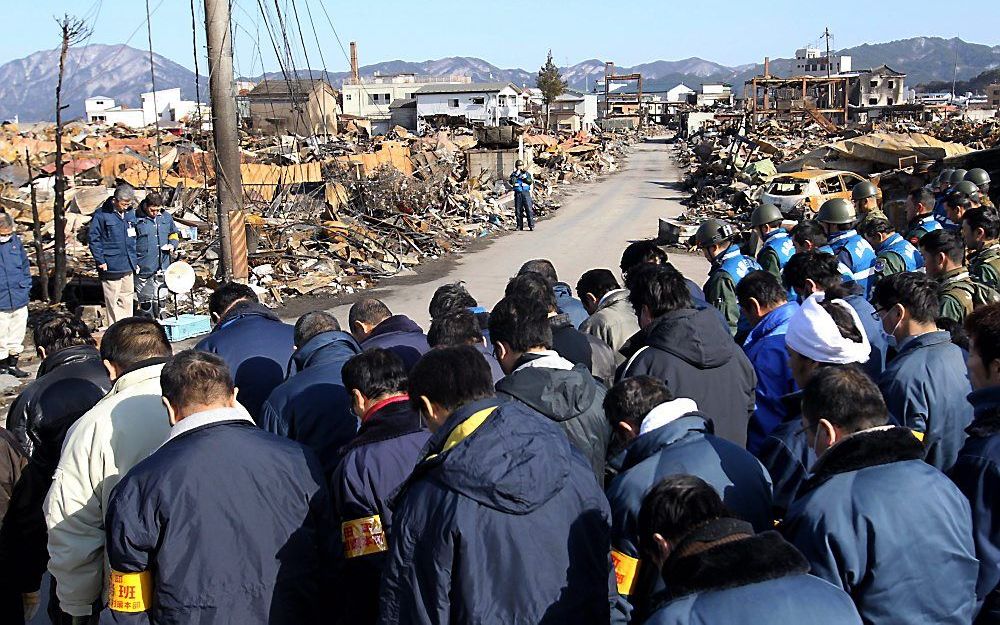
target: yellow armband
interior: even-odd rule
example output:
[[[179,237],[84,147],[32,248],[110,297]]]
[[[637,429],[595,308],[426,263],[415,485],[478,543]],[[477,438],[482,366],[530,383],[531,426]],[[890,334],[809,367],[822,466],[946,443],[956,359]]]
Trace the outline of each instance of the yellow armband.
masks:
[[[108,606],[111,610],[119,612],[134,613],[144,612],[150,608],[153,583],[152,573],[148,571],[133,573],[123,573],[112,570],[110,577]]]
[[[617,583],[617,587],[619,594],[626,596],[631,595],[633,591],[639,564],[639,560],[612,549],[611,554],[612,562],[614,566]]]
[[[379,514],[342,523],[342,534],[345,558],[353,558],[386,551],[387,545]]]

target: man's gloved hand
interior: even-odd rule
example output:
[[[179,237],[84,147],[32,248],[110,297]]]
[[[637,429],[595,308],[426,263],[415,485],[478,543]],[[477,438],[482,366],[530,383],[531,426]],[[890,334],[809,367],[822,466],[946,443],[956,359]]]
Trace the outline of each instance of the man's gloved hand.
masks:
[[[26,593],[22,593],[22,599],[24,618],[25,623],[30,623],[37,613],[40,605],[40,594],[39,590],[34,592]]]
[[[174,248],[171,244],[168,243],[161,246],[161,251],[168,252],[173,252]]]

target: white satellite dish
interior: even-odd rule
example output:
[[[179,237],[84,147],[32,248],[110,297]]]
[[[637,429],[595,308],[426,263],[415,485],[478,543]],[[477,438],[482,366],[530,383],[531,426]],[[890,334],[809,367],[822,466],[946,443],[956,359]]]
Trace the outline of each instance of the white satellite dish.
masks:
[[[164,272],[164,282],[168,290],[175,295],[191,292],[196,280],[195,272],[191,265],[183,261],[174,261]]]

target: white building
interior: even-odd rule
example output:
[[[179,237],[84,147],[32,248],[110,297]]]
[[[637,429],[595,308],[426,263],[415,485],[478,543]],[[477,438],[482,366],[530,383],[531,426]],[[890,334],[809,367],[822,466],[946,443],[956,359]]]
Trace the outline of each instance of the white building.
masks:
[[[729,106],[733,106],[735,101],[735,97],[732,91],[732,85],[721,83],[706,83],[701,85],[701,93],[697,94],[696,101],[697,106],[713,106],[720,103]]]
[[[466,84],[450,84],[428,85],[417,90],[415,94],[417,105],[417,118],[426,124],[432,117],[444,121],[450,118],[463,120],[467,123],[491,126],[499,125],[502,120],[517,120],[522,110],[522,102],[519,96],[521,92],[511,83],[470,83]]]
[[[398,74],[387,76],[377,76],[355,80],[351,78],[344,80],[341,91],[343,114],[367,118],[372,121],[372,129],[375,134],[382,134],[389,129],[391,116],[390,105],[394,102],[414,99],[416,91],[426,86],[446,84],[471,84],[471,78],[459,75],[449,76],[420,76],[413,74]]]
[[[682,83],[667,91],[666,101],[670,103],[678,103],[687,102],[690,95],[693,95],[697,92]]]
[[[817,76],[835,75],[844,72],[850,72],[852,68],[852,57],[848,55],[833,55],[828,58],[819,48],[804,48],[796,50],[796,54],[794,76],[800,76],[804,75]],[[826,67],[829,61],[830,68]]]
[[[162,123],[169,122],[176,123],[197,114],[200,106],[204,118],[211,119],[207,105],[181,99],[181,88],[152,91],[140,94],[141,108],[130,108],[123,105],[117,105],[114,99],[103,96],[97,96],[86,99],[85,108],[88,123],[112,125],[119,124],[134,128],[141,128],[158,122]]]

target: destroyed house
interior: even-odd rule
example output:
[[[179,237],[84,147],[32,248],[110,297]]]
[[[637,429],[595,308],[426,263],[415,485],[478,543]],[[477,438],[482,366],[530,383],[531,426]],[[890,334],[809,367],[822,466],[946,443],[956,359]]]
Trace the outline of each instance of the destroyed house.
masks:
[[[421,122],[436,125],[445,125],[455,122],[476,125],[497,126],[504,122],[517,121],[522,111],[522,102],[519,89],[511,83],[491,83],[447,84],[428,85],[417,90],[415,94],[418,118]]]
[[[331,85],[324,80],[294,79],[290,80],[271,79],[263,81],[251,90],[246,97],[249,107],[251,129],[265,134],[282,135],[294,134],[301,136],[336,134],[339,109],[337,93]]]
[[[568,90],[554,99],[549,108],[549,116],[551,129],[575,132],[582,130],[591,130],[597,118],[597,96],[593,94],[585,94],[572,90]]]
[[[904,82],[906,74],[892,69],[883,64],[879,67],[860,71],[856,73],[856,80],[852,82],[850,93],[850,101],[852,105],[862,107],[878,107],[899,105],[905,103],[905,93]]]

